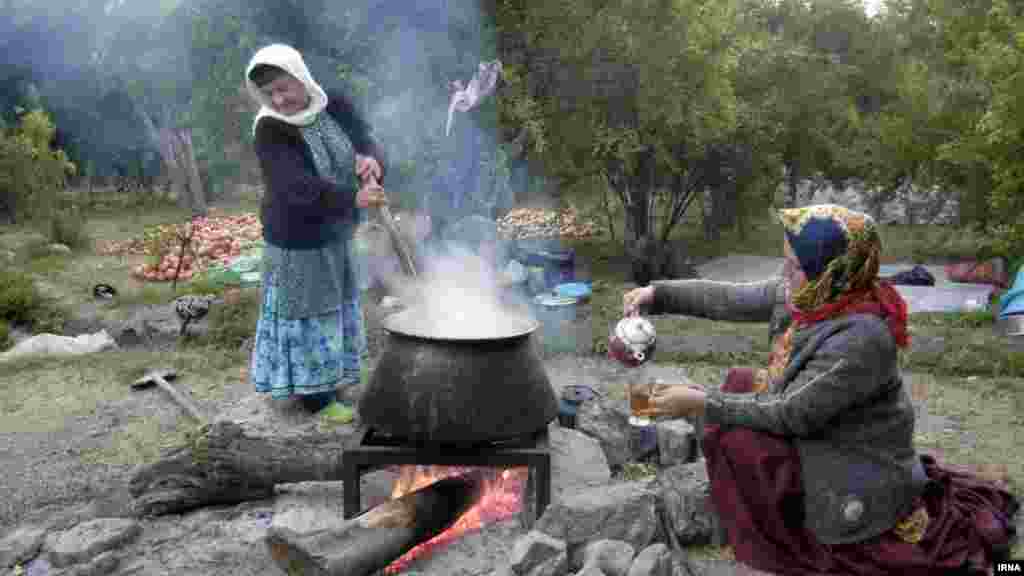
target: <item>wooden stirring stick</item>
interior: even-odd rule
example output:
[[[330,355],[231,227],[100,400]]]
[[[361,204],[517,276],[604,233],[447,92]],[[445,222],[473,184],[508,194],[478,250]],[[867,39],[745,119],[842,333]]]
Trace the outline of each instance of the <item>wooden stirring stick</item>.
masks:
[[[411,253],[403,238],[399,233],[387,204],[380,204],[378,207],[378,218],[387,230],[397,253],[401,264],[405,273],[412,277],[416,277],[417,273],[414,261],[411,256]],[[367,184],[379,186],[375,178],[368,178]]]

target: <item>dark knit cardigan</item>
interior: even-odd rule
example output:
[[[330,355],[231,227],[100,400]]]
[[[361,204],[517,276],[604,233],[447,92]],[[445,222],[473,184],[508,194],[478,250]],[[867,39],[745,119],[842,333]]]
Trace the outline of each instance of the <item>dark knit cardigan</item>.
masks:
[[[259,121],[255,133],[255,149],[261,168],[265,189],[260,211],[264,240],[269,244],[289,249],[313,249],[337,241],[334,223],[354,219],[357,183],[332,182],[318,176],[312,155],[302,136],[299,128],[271,117],[265,117]],[[348,99],[337,93],[328,93],[328,103],[325,110],[349,137],[357,153],[375,158],[381,166],[382,182],[386,168],[383,150],[372,138],[369,126]]]

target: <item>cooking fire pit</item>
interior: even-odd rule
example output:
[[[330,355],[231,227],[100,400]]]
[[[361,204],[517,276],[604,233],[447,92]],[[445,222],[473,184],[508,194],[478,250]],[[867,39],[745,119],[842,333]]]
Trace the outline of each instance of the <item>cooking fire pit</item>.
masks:
[[[512,318],[494,323],[487,334],[460,327],[448,334],[433,333],[411,309],[389,316],[383,325],[388,335],[383,352],[358,405],[362,428],[343,453],[344,479],[344,514],[348,519],[361,513],[360,477],[370,471],[394,465],[423,465],[504,468],[527,467],[529,471],[525,495],[534,494],[535,506],[532,514],[525,513],[530,507],[523,501],[523,523],[529,525],[542,514],[550,499],[550,450],[546,428],[558,415],[558,401],[530,336],[539,327],[534,319]]]
[[[543,513],[550,501],[550,450],[546,428],[521,438],[477,445],[472,447],[447,445],[425,446],[416,446],[407,441],[380,435],[370,428],[364,428],[355,435],[352,445],[346,449],[343,456],[344,514],[347,519],[362,513],[360,479],[363,474],[392,465],[444,466],[510,468],[525,466],[529,471],[524,497],[532,493],[536,499],[533,514],[527,514],[529,508],[524,501],[522,519],[524,524],[528,526]]]

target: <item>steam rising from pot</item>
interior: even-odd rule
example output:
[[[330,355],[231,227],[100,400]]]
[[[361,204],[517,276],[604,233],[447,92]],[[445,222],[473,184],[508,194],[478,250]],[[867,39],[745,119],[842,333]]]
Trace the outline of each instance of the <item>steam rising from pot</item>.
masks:
[[[442,339],[488,339],[505,337],[530,331],[536,324],[525,303],[508,296],[500,279],[501,275],[489,258],[473,252],[460,245],[450,244],[445,252],[427,258],[417,279],[391,277],[389,284],[391,290],[408,309],[401,315],[401,331]]]

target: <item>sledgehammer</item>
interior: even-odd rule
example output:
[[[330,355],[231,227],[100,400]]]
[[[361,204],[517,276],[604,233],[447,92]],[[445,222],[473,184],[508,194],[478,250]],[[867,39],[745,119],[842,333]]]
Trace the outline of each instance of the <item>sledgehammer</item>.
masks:
[[[198,422],[202,424],[205,420],[199,411],[191,401],[176,390],[168,381],[173,380],[177,377],[176,371],[164,369],[150,371],[130,385],[133,390],[140,390],[156,386],[161,388],[192,417]]]

